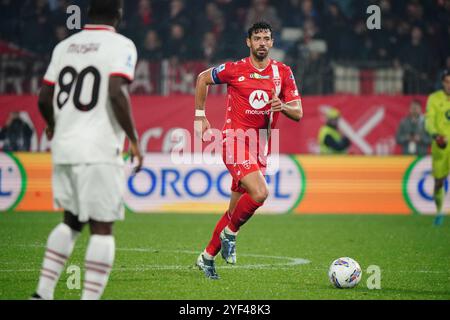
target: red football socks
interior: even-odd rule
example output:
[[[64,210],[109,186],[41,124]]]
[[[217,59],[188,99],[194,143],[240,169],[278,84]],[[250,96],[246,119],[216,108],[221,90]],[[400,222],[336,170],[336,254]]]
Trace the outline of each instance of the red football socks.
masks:
[[[240,197],[232,214],[230,223],[228,224],[228,228],[233,232],[238,232],[241,226],[245,224],[251,217],[257,209],[263,205],[263,203],[259,203],[252,199],[247,192]]]
[[[227,210],[225,213],[218,222],[214,229],[212,237],[207,247],[206,248],[206,252],[213,257],[217,255],[221,248],[220,234],[225,227],[229,224],[230,220],[230,216]]]

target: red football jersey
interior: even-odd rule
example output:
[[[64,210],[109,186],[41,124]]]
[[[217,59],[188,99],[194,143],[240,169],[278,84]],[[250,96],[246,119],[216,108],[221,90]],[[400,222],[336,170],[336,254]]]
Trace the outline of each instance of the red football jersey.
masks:
[[[271,115],[271,106],[269,102],[272,98],[272,90],[275,90],[282,102],[287,103],[301,99],[296,85],[295,78],[289,66],[271,59],[265,69],[257,69],[252,63],[249,57],[246,58],[235,62],[228,62],[212,69],[212,75],[213,81],[217,84],[227,84],[228,99],[224,129],[267,129]],[[274,112],[271,128],[274,128],[280,113]]]

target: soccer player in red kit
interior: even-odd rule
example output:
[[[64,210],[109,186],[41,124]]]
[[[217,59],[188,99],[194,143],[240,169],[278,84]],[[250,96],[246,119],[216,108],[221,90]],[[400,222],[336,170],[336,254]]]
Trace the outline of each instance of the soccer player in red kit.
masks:
[[[228,264],[236,264],[236,237],[243,224],[247,222],[258,208],[262,206],[268,195],[268,187],[264,177],[266,166],[266,157],[270,151],[258,149],[257,153],[251,151],[248,143],[244,141],[243,148],[239,148],[236,139],[229,139],[229,132],[239,130],[250,130],[267,132],[265,144],[269,145],[270,131],[275,127],[280,113],[295,121],[299,121],[303,114],[301,102],[293,74],[290,68],[284,64],[269,58],[269,52],[274,42],[271,26],[264,22],[257,22],[248,31],[246,42],[250,50],[250,56],[235,62],[228,62],[200,73],[197,80],[195,98],[195,122],[202,125],[196,125],[196,135],[202,137],[206,130],[211,128],[206,116],[205,105],[209,85],[227,84],[228,99],[225,124],[223,130],[223,152],[222,156],[226,166],[232,176],[231,197],[228,209],[218,222],[208,245],[198,258],[196,264],[210,280],[219,278],[215,269],[214,258],[221,250],[221,255]],[[262,138],[258,135],[258,144]]]

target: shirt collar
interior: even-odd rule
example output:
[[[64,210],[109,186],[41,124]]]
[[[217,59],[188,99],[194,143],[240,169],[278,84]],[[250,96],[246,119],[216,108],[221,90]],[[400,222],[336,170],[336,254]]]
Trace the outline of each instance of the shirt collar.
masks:
[[[252,62],[251,58],[249,57],[247,57],[247,60],[250,65],[256,70],[260,73],[266,70],[272,63],[272,59],[269,58],[269,61],[266,67],[262,69],[257,68]]]
[[[116,32],[116,29],[112,26],[108,25],[96,24],[86,24],[83,29],[83,30],[87,30],[92,31],[92,30],[99,31],[107,31]]]

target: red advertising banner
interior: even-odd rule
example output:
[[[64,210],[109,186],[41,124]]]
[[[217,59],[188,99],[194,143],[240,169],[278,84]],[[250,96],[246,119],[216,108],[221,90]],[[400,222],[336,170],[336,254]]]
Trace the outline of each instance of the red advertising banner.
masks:
[[[318,153],[317,135],[320,127],[325,121],[324,115],[327,108],[332,107],[338,108],[342,114],[340,126],[342,131],[350,138],[352,145],[349,152],[353,154],[379,155],[398,154],[400,149],[395,142],[395,133],[402,118],[408,114],[410,102],[415,99],[420,100],[425,111],[426,96],[364,96],[336,95],[320,97],[305,97],[303,100],[304,118],[298,123],[281,116],[278,123],[280,130],[280,152],[294,154]],[[138,131],[145,149],[149,152],[167,152],[178,142],[172,133],[175,129],[180,128],[193,132],[194,109],[194,97],[190,95],[172,95],[168,97],[154,96],[136,96],[132,97],[133,111]],[[32,142],[32,151],[48,150],[48,144],[43,133],[44,123],[39,114],[36,96],[0,96],[0,127],[6,123],[9,113],[13,111],[22,111],[22,115],[34,128],[36,132]],[[211,95],[207,101],[207,115],[212,127],[221,129],[224,121],[226,97],[221,95]]]

